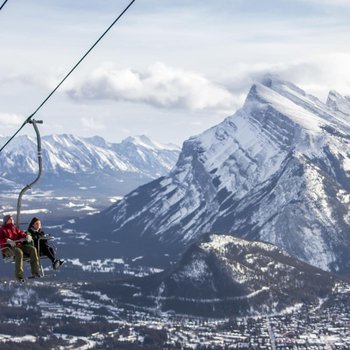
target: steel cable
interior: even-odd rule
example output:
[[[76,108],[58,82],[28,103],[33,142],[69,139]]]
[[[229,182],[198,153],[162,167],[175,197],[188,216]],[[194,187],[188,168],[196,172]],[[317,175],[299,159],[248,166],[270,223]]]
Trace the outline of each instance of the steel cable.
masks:
[[[107,33],[118,21],[127,11],[136,0],[132,0],[129,4],[113,22],[98,39],[88,50],[75,65],[68,73],[60,82],[43,101],[37,108],[24,122],[21,126],[10,138],[1,148],[0,153],[12,140],[22,129],[26,124],[30,122],[33,117],[43,106],[51,97],[71,74],[79,65],[94,48],[102,39]]]

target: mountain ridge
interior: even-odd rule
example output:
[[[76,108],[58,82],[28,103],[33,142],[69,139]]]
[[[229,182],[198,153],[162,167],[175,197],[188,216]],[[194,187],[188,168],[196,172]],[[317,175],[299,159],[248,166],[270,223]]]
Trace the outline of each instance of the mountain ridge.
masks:
[[[126,283],[114,281],[103,285],[101,292],[108,294],[107,290],[114,290],[119,300],[123,303],[131,304],[141,307],[153,308],[159,312],[174,312],[178,314],[187,314],[208,317],[231,317],[280,313],[287,309],[296,308],[302,304],[319,307],[341,289],[350,289],[349,281],[299,261],[278,248],[268,243],[248,241],[231,235],[217,234],[204,234],[200,240],[189,247],[176,265],[161,273],[147,277],[130,279]]]
[[[120,143],[109,143],[99,136],[88,138],[77,137],[70,134],[53,134],[42,137],[43,161],[43,165],[46,171],[50,173],[66,172],[75,173],[90,171],[105,170],[124,171],[136,173],[145,173],[153,179],[168,172],[175,163],[179,148],[173,145],[165,145],[152,141],[145,135],[127,138]],[[17,172],[23,172],[36,173],[37,169],[36,160],[37,156],[36,151],[36,138],[27,135],[23,136],[18,136],[4,151],[4,155],[0,159],[2,173],[11,171],[16,162]],[[146,172],[144,163],[143,168],[136,165],[133,158],[146,150],[159,162],[159,173]],[[134,145],[134,152],[127,155],[123,153],[123,147]],[[145,143],[136,142],[142,139]]]
[[[203,232],[234,232],[239,236],[273,243],[296,257],[326,270],[346,273],[350,268],[350,219],[349,215],[350,177],[350,146],[349,141],[350,125],[344,115],[333,110],[324,103],[288,82],[271,77],[253,85],[242,108],[219,124],[202,133],[185,141],[176,165],[169,174],[131,192],[121,201],[100,214],[105,222],[105,235],[123,242],[130,238],[157,241],[162,247],[176,243],[179,252],[200,238]],[[79,223],[89,232],[91,221]]]
[[[101,137],[83,138],[68,134],[56,135],[42,136],[42,156],[43,170],[39,182],[34,186],[33,191],[28,191],[23,199],[24,209],[28,207],[29,212],[44,213],[45,219],[49,219],[53,217],[67,218],[89,214],[102,210],[135,188],[169,172],[176,162],[179,151],[174,145],[166,146],[151,140],[144,135],[124,140],[120,143],[109,143]],[[18,136],[5,148],[0,157],[0,185],[2,193],[0,208],[7,213],[14,213],[16,209],[15,204],[15,197],[25,185],[32,182],[38,174],[38,166],[36,138],[29,136]]]

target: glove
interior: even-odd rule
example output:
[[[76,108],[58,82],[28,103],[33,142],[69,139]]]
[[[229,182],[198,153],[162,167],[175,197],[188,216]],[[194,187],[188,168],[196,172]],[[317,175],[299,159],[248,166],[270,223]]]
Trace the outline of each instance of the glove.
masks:
[[[15,247],[16,243],[12,240],[11,239],[7,239],[6,242],[8,244],[12,247]]]
[[[29,243],[33,242],[32,236],[28,234],[26,237],[26,241]]]

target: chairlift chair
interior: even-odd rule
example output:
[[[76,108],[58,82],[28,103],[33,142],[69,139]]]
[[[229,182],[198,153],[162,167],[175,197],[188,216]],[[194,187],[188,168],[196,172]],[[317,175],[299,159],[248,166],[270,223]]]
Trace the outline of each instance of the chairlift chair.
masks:
[[[38,170],[38,174],[36,178],[29,184],[24,187],[20,192],[18,198],[17,205],[16,225],[19,229],[21,224],[20,222],[21,206],[22,198],[24,194],[27,190],[31,189],[33,185],[37,183],[41,176],[42,172],[42,159],[41,138],[39,130],[37,124],[42,124],[44,121],[32,119],[28,122],[33,125],[36,134],[37,142]],[[10,247],[5,247],[0,249],[5,263],[14,263],[15,261],[13,253]],[[38,250],[39,266],[43,277],[44,275],[44,270],[42,265],[41,260],[48,257],[42,255],[40,251],[40,240],[48,240],[53,241],[54,237],[47,235],[45,237],[39,238]],[[24,262],[30,262],[30,257],[24,254],[23,259]],[[56,254],[58,248],[53,244],[50,245],[54,250]],[[14,242],[24,242],[26,239],[21,239]]]
[[[45,276],[45,274],[43,266],[41,260],[44,259],[48,259],[48,257],[44,255],[40,252],[40,241],[43,240],[48,240],[51,242],[55,240],[55,238],[54,237],[49,235],[45,235],[45,237],[39,238],[38,243],[38,251],[37,251],[40,270],[42,276]],[[12,250],[11,247],[4,247],[0,249],[2,254],[3,260],[6,263],[15,263],[15,258]],[[28,263],[30,262],[30,258],[27,254],[23,254],[23,262],[27,262]],[[53,248],[55,253],[57,252],[57,248],[52,242],[49,246]],[[27,241],[24,238],[19,240],[13,241],[16,243],[20,242],[22,243]]]

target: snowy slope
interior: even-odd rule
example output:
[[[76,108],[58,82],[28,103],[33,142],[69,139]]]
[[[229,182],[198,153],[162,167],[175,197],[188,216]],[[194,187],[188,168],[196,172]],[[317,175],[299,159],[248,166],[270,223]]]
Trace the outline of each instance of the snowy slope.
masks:
[[[138,291],[134,293],[123,293],[122,300],[126,302],[149,307],[155,307],[162,311],[172,310],[180,314],[188,314],[212,317],[228,317],[282,312],[287,309],[296,308],[302,304],[320,306],[319,301],[331,296],[337,285],[350,286],[333,274],[320,270],[293,258],[275,246],[269,244],[244,240],[232,236],[211,234],[201,241],[191,246],[186,252],[176,267],[157,275],[151,276],[146,278],[128,281],[130,288]]]
[[[43,171],[39,182],[23,197],[23,204],[28,213],[43,213],[43,219],[62,218],[86,215],[102,210],[132,190],[160,176],[168,173],[175,164],[180,150],[172,145],[162,145],[149,140],[145,135],[127,139],[119,144],[108,143],[102,137],[81,138],[70,135],[50,135],[42,137]],[[17,136],[4,150],[0,155],[0,187],[1,207],[3,211],[12,213],[16,211],[17,196],[25,185],[32,182],[36,178],[38,170],[37,158],[36,139],[29,136]],[[0,144],[4,144],[6,139],[0,139]]]
[[[121,142],[122,143],[112,145],[112,149],[118,154],[122,154],[124,158],[128,159],[133,166],[137,169],[143,169],[143,172],[152,178],[156,178],[168,173],[175,164],[177,160],[180,150],[177,146],[169,144],[170,145],[164,145],[150,139],[143,135],[139,136],[129,137]]]
[[[86,139],[64,134],[46,136],[42,137],[43,160],[43,168],[47,174],[94,174],[100,172],[112,174],[125,173],[130,173],[152,179],[167,173],[174,166],[180,150],[172,145],[167,146],[155,143],[144,136],[126,139],[119,144],[108,143],[100,137],[86,138]],[[36,138],[28,136],[18,136],[5,149],[0,158],[0,176],[10,178],[17,178],[24,174],[35,174],[38,168],[37,161]],[[136,141],[141,139],[149,143],[147,148]],[[139,162],[140,156],[149,161]],[[4,137],[0,142],[6,142]]]
[[[141,136],[124,140],[121,144],[108,143],[100,137],[88,138],[84,139],[70,135],[64,134],[62,135],[52,135],[42,137],[43,160],[43,167],[47,173],[54,174],[67,173],[71,174],[86,173],[95,173],[100,171],[110,173],[116,173],[121,172],[139,174],[152,179],[167,173],[173,166],[177,159],[179,151],[176,147],[163,145],[151,141],[145,136]],[[6,176],[8,173],[15,176],[21,173],[37,173],[36,138],[28,136],[19,136],[12,141],[2,153],[0,159],[0,176]],[[139,157],[153,160],[149,163],[146,161],[140,162]],[[148,145],[146,147],[138,142],[141,138]],[[132,151],[128,151],[126,146],[133,147]],[[3,138],[0,142],[4,142]]]
[[[327,100],[327,106],[328,106],[334,110],[334,111],[343,113],[345,115],[349,116],[350,119],[350,96],[343,96],[336,92],[337,91],[332,90],[329,94]]]
[[[344,114],[336,111],[292,84],[273,77],[267,77],[262,81],[253,85],[242,108],[218,125],[185,142],[177,164],[168,175],[141,187],[127,195],[123,200],[102,213],[105,232],[109,232],[117,241],[156,242],[172,251],[180,252],[202,236],[203,232],[234,232],[240,236],[273,243],[299,258],[323,269],[344,272],[350,270],[350,218],[349,214],[350,190],[350,122]],[[88,218],[82,226],[90,227],[91,223]]]

